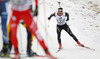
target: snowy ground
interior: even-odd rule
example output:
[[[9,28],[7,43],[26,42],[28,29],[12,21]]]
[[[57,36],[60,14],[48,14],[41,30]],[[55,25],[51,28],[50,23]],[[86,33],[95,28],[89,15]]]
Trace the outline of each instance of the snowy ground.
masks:
[[[39,11],[38,24],[39,30],[42,35],[45,39],[46,44],[49,48],[50,52],[55,56],[59,58],[57,59],[100,59],[100,19],[99,21],[100,17],[100,1],[98,0],[45,0],[45,11],[46,15],[44,17],[44,11],[43,0],[39,0]],[[76,46],[75,46],[76,44],[74,40],[64,31],[62,31],[61,40],[62,38],[62,44],[64,48],[63,50],[57,53],[56,52],[58,48],[56,29],[56,19],[54,17],[50,20],[50,24],[49,21],[47,19],[51,13],[55,12],[59,6],[57,2],[57,1],[61,1],[61,5],[64,9],[64,11],[68,12],[70,16],[70,20],[67,22],[72,31],[76,36],[79,40],[80,42],[87,46],[95,49],[95,51],[94,51],[87,49]],[[25,54],[26,52],[26,46],[27,42],[26,38],[27,36],[25,28],[20,24],[19,28],[18,26],[18,34],[19,45],[20,53],[21,53]],[[37,53],[41,55],[45,55],[44,51],[43,50],[37,42],[36,38],[34,38],[32,49],[37,52]],[[2,46],[2,41],[1,36],[2,34],[0,34],[0,51]],[[32,58],[26,57],[21,59],[33,59],[33,56]],[[47,58],[39,58],[35,57],[34,59],[49,59]],[[47,30],[48,34],[46,34],[45,27]],[[21,40],[19,39],[23,39],[22,42],[22,46],[21,44]],[[21,32],[21,35],[19,35],[20,33]],[[20,30],[21,28],[21,31],[19,31]],[[22,57],[24,56],[23,54]],[[49,24],[49,28],[48,26]],[[0,32],[1,33],[1,29]],[[11,56],[13,56],[12,54]],[[2,59],[1,57],[0,59]],[[12,51],[13,53],[13,50]]]

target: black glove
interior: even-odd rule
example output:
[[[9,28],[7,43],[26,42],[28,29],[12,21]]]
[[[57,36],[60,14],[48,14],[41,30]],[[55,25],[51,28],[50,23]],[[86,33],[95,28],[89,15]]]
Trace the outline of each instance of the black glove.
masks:
[[[48,20],[50,20],[50,17],[48,17]]]
[[[69,21],[69,19],[66,19],[66,21]]]
[[[37,5],[33,13],[35,17],[36,16],[38,15],[38,7]]]

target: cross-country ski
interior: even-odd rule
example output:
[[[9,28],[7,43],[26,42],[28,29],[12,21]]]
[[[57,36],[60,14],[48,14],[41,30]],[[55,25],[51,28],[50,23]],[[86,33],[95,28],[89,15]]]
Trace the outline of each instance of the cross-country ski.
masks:
[[[95,49],[85,46],[84,46],[81,48],[85,48],[90,50],[95,51]],[[77,45],[75,45],[80,47],[82,46]]]

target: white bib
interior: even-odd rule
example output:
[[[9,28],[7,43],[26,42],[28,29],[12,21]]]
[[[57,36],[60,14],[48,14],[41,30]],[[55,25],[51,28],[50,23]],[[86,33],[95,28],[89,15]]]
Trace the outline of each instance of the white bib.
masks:
[[[31,0],[11,0],[11,8],[14,10],[20,11],[24,11],[30,8],[31,3],[29,3],[33,1]]]
[[[27,0],[12,0],[13,4],[19,5],[23,5],[26,4]]]
[[[66,23],[65,12],[63,12],[62,16],[57,15],[57,11],[55,14],[57,22],[57,25],[64,25]]]

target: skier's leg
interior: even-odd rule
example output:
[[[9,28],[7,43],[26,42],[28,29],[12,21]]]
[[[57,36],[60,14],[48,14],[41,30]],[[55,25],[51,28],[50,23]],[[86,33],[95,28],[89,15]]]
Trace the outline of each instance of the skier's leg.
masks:
[[[59,45],[59,50],[62,46],[61,41],[61,30],[62,30],[59,26],[58,24],[57,26],[57,37]]]
[[[27,27],[26,26],[27,34],[28,34],[27,39],[27,55],[30,57],[36,55],[36,52],[32,51],[31,46],[32,46],[33,38],[34,34],[33,36],[30,31],[29,31]]]
[[[84,45],[80,43],[76,37],[72,32],[68,25],[66,23],[64,26],[64,30],[76,41],[78,45],[83,46],[84,46]]]
[[[32,35],[26,26],[24,22],[21,22],[22,25],[26,28],[27,34],[27,51],[31,50],[31,39]]]
[[[31,39],[32,35],[26,26],[27,34],[27,51],[31,50]]]
[[[4,54],[6,54],[8,46],[7,37],[7,32],[6,25],[7,19],[3,18],[5,16],[0,17],[2,18],[1,23],[2,27],[3,39],[3,48],[2,49]],[[1,52],[0,54],[1,56]]]
[[[6,55],[8,46],[7,37],[7,30],[6,26],[7,22],[7,12],[6,5],[6,1],[2,1],[1,4],[1,11],[2,9],[1,14],[1,20],[2,30],[3,36],[2,34],[3,38],[2,36],[3,40],[3,47],[1,52],[3,52],[6,57]],[[3,54],[1,53],[0,53],[1,56]]]
[[[69,27],[69,26],[66,25],[65,31],[77,42],[78,40],[74,34],[72,32]]]
[[[9,44],[8,49],[8,53],[10,53],[12,48],[11,37],[11,33],[9,33]]]
[[[11,37],[11,42],[13,46],[14,44],[15,55],[18,55],[19,54],[18,47],[17,32],[17,26],[19,22],[20,19],[17,14],[16,11],[13,11],[13,13],[10,20],[10,25]]]
[[[6,5],[6,1],[2,1],[1,4],[1,11],[2,9],[1,14],[1,18],[2,20],[1,21],[3,34],[3,41],[5,45],[7,42],[7,25],[6,27],[7,23],[7,15],[8,17]]]
[[[9,43],[8,46],[8,53],[10,53],[12,48],[11,37],[10,26],[10,24],[8,24],[7,27],[7,34]]]

